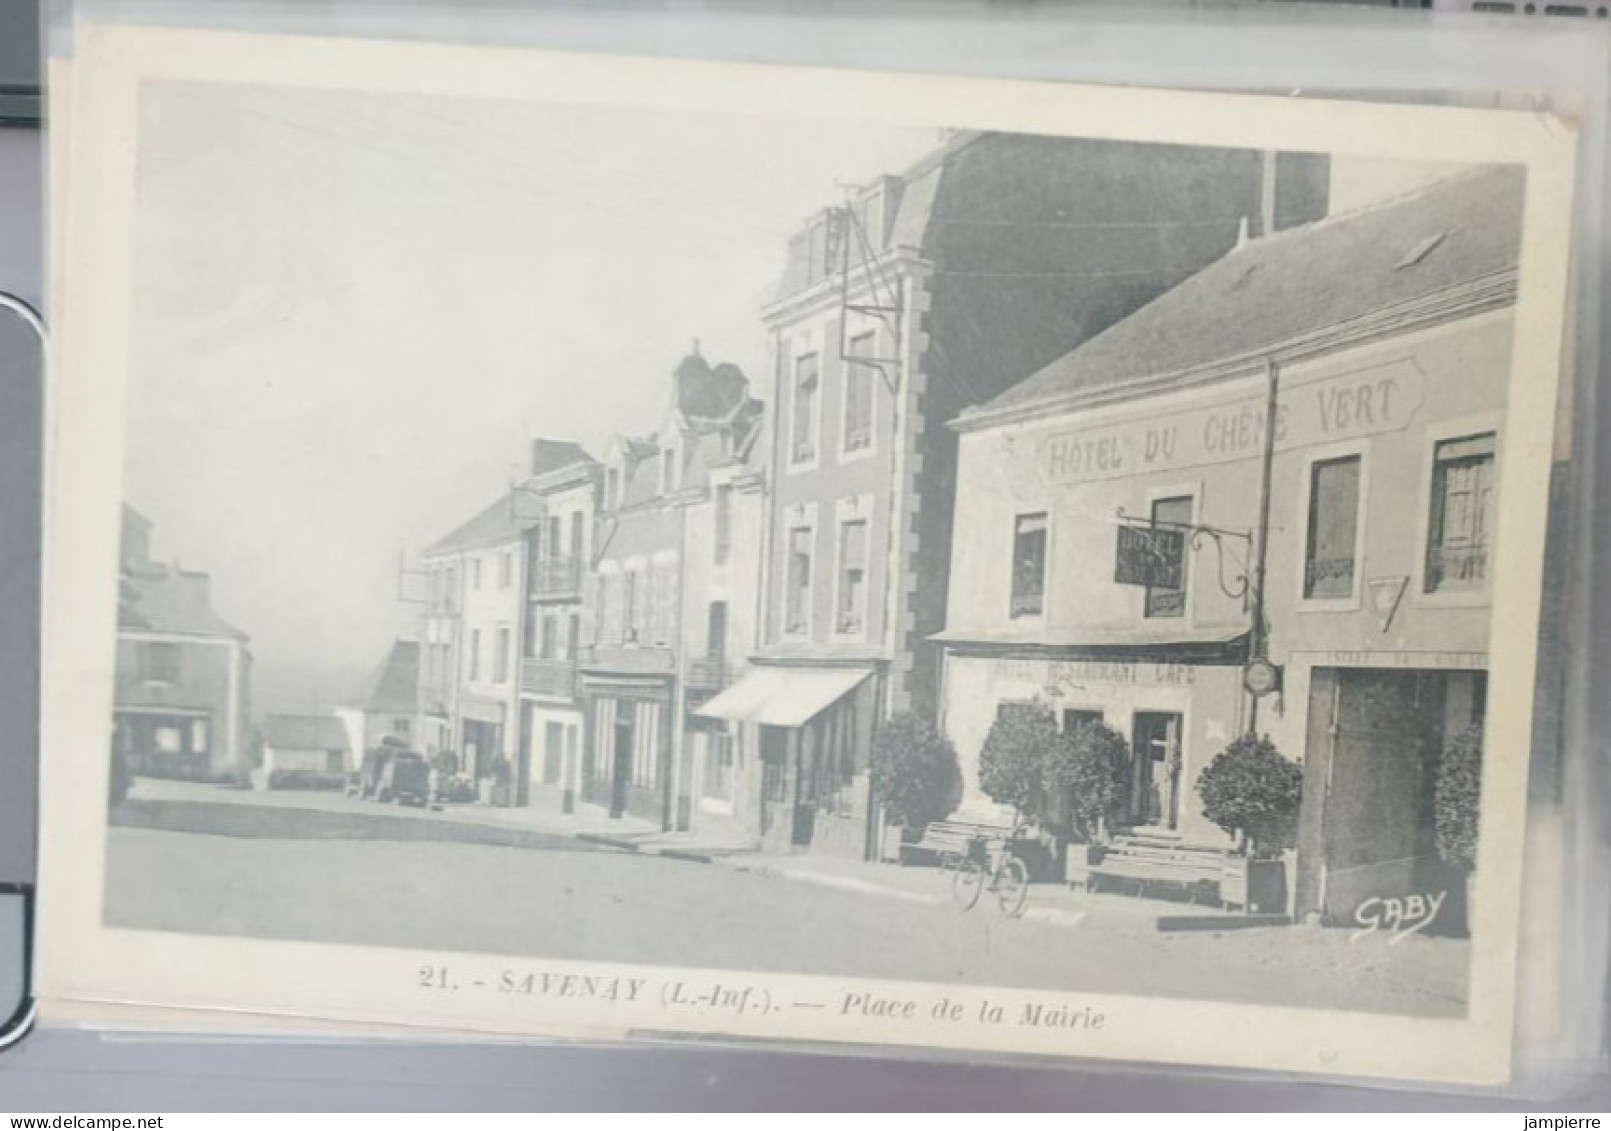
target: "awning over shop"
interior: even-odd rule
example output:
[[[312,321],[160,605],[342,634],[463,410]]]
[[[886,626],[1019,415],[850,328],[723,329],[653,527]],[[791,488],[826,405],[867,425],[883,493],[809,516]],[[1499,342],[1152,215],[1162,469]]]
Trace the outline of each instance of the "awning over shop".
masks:
[[[810,669],[763,667],[753,670],[694,713],[700,717],[787,727],[798,727],[809,721],[857,687],[871,675],[870,669]]]
[[[500,703],[479,700],[466,696],[460,700],[459,711],[462,718],[474,721],[501,726],[504,721],[504,706]]]

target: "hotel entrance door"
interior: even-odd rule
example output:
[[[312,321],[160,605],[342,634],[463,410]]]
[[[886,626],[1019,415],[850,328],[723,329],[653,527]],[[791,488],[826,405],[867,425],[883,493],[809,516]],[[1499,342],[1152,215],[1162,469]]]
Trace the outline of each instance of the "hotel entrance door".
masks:
[[[1130,815],[1134,825],[1177,828],[1179,819],[1181,714],[1172,712],[1137,712],[1134,717],[1130,790]]]

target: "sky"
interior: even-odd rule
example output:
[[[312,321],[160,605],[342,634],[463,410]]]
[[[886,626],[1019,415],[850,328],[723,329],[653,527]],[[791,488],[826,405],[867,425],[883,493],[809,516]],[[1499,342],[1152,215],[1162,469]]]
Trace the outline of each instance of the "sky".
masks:
[[[379,663],[392,638],[412,632],[415,609],[398,601],[398,553],[413,554],[507,490],[533,435],[576,440],[596,450],[610,434],[653,432],[669,400],[671,371],[697,338],[707,358],[738,363],[760,388],[766,351],[758,313],[792,231],[814,211],[843,198],[842,186],[903,169],[943,140],[938,131],[383,95],[159,84],[143,94],[138,184],[134,346],[125,469],[126,499],[155,522],[154,553],[212,574],[217,610],[252,636],[259,686],[301,686],[327,699],[356,694],[357,686],[330,687],[330,673],[365,672]]]

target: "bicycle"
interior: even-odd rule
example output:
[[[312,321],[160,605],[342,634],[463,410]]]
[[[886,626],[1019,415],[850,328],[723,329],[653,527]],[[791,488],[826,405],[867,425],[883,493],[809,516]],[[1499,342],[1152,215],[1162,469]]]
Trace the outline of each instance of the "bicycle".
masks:
[[[954,898],[963,911],[974,909],[986,888],[994,895],[1003,914],[1010,919],[1021,916],[1026,906],[1028,894],[1028,872],[1024,862],[1014,853],[1012,845],[1019,840],[1025,826],[1019,826],[992,852],[989,839],[984,837],[973,838],[964,857],[957,865],[953,875],[952,889]]]

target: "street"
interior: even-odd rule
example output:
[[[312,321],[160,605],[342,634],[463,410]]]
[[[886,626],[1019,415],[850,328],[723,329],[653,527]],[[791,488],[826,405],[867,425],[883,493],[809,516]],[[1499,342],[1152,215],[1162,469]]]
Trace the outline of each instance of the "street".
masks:
[[[205,808],[156,810],[109,829],[106,922],[109,926],[335,943],[553,958],[1118,993],[1455,1017],[1464,1013],[1467,948],[1458,941],[1413,937],[1391,947],[1383,935],[1351,941],[1348,932],[1283,927],[1163,933],[1133,915],[1075,926],[1003,918],[986,905],[966,914],[953,906],[822,887],[724,866],[607,850],[574,838],[542,836],[517,844],[421,817],[300,813],[296,838],[285,835],[286,809],[261,808],[257,827],[240,824],[240,807],[230,805],[233,836],[149,826],[161,820],[194,829]],[[936,895],[946,891],[946,877],[936,869],[931,876]]]

